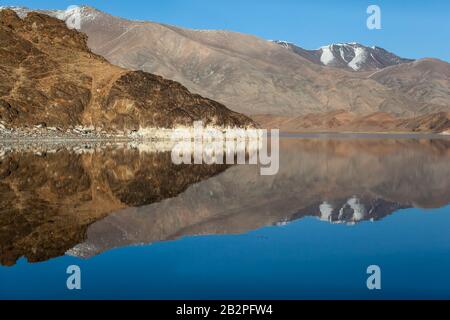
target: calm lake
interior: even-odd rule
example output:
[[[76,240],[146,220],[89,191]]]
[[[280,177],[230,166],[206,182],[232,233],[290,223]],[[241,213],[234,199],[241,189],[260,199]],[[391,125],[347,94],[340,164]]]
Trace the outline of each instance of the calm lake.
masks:
[[[280,141],[280,163],[278,175],[261,177],[258,165],[174,165],[169,151],[153,146],[128,145],[18,146],[0,146],[0,299],[33,298],[82,299],[337,299],[450,298],[450,138],[440,137],[354,135],[284,135]],[[75,264],[81,268],[81,290],[68,291],[66,268]],[[368,290],[366,283],[370,264],[381,267],[381,290]]]

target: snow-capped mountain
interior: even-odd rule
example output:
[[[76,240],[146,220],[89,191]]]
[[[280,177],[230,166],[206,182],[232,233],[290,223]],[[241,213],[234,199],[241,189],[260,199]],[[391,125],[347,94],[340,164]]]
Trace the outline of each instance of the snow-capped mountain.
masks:
[[[340,43],[328,45],[315,50],[307,50],[285,41],[272,41],[298,54],[312,62],[326,66],[344,68],[357,71],[379,70],[393,65],[397,65],[403,63],[411,62],[414,60],[402,58],[380,47],[368,47],[354,42],[350,43]]]

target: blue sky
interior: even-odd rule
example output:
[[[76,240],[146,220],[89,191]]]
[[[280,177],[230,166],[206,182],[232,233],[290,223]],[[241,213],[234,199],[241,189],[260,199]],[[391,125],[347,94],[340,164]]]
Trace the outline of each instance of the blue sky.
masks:
[[[115,15],[133,19],[148,20],[197,29],[223,29],[252,34],[268,39],[278,39],[290,41],[309,49],[317,48],[328,43],[357,41],[364,44],[381,46],[402,56],[411,58],[434,57],[450,61],[450,1],[446,0],[409,1],[391,0],[349,0],[345,1],[325,0],[302,1],[298,0],[184,0],[145,1],[83,0],[79,3],[75,0],[23,1],[2,1],[0,5],[18,5],[36,8],[55,8],[62,9],[75,4],[82,4],[90,5]],[[366,7],[371,4],[379,5],[382,13],[382,30],[367,30],[366,25]]]

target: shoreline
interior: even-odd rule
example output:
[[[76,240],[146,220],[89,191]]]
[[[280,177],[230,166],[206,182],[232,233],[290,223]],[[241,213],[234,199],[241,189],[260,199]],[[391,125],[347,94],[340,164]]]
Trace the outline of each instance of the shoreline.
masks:
[[[21,128],[8,127],[4,121],[0,121],[0,143],[7,143],[11,144],[20,143],[54,143],[77,142],[129,142],[162,141],[173,140],[175,135],[177,140],[187,135],[194,136],[201,134],[205,139],[207,130],[213,130],[221,134],[229,133],[232,139],[239,137],[242,130],[259,132],[255,137],[259,136],[262,132],[266,130],[270,137],[272,129],[279,130],[280,137],[292,136],[317,137],[325,137],[329,136],[340,137],[369,137],[374,136],[382,138],[391,137],[417,137],[450,138],[450,131],[448,130],[441,132],[425,131],[379,130],[340,130],[334,131],[325,129],[297,130],[285,130],[271,127],[247,128],[212,126],[198,127],[194,124],[193,126],[181,126],[173,128],[162,128],[150,127],[140,128],[136,130],[108,130],[91,126],[86,126],[80,125],[68,128],[52,127],[37,125],[30,127],[19,127]]]
[[[172,140],[171,135],[164,129],[157,134],[153,135],[117,135],[111,134],[101,135],[86,135],[82,134],[78,135],[53,135],[49,134],[39,135],[34,134],[30,135],[22,133],[19,135],[5,135],[0,131],[0,146],[7,145],[44,144],[42,145],[63,144],[81,144],[90,143],[94,144],[123,143],[149,143],[166,142]],[[279,138],[286,138],[350,138],[358,139],[361,138],[401,139],[442,139],[446,140],[450,138],[449,134],[426,132],[353,132],[349,131],[341,132],[315,132],[281,131],[280,129]],[[270,130],[268,133],[270,138]]]
[[[171,138],[171,134],[176,129],[154,129],[151,133],[141,134],[134,132],[128,134],[118,133],[96,133],[98,132],[87,133],[43,132],[41,133],[20,131],[21,132],[10,133],[0,132],[0,142],[4,142],[39,141],[44,142],[67,141],[91,141],[95,142],[102,141],[153,141],[166,140]],[[373,135],[388,136],[427,136],[446,137],[450,138],[450,133],[422,132],[400,131],[305,131],[285,130],[279,129],[280,137],[288,135],[311,136],[342,136],[346,135],[363,136]],[[267,130],[269,135],[271,130],[276,128],[266,129],[257,129],[260,130]],[[228,129],[218,128],[225,131]]]
[[[78,126],[67,129],[63,129],[55,127],[43,127],[39,126],[22,128],[12,128],[6,127],[4,123],[0,120],[0,141],[16,142],[25,141],[37,141],[42,142],[47,141],[51,142],[58,141],[148,141],[183,140],[185,136],[196,136],[199,134],[206,138],[217,134],[222,135],[230,133],[232,139],[242,136],[243,131],[246,137],[260,137],[257,133],[261,133],[261,129],[254,127],[232,127],[210,126],[181,126],[173,128],[159,128],[151,127],[141,128],[137,130],[122,130],[108,131],[93,127]]]
[[[448,134],[429,132],[366,132],[355,132],[349,131],[335,132],[319,131],[315,132],[311,131],[310,132],[302,131],[280,131],[280,138],[283,137],[287,138],[292,137],[311,137],[324,138],[328,137],[347,138],[372,138],[370,137],[379,138],[391,139],[396,138],[422,138],[445,139],[450,139],[450,135]]]

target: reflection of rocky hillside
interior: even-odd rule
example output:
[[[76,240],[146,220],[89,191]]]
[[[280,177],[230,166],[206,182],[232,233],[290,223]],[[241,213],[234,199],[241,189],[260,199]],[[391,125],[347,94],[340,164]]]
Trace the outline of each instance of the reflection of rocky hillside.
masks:
[[[140,153],[136,150],[121,150],[109,149],[108,151],[79,154],[63,151],[39,154],[27,153],[7,153],[0,160],[0,264],[13,265],[19,257],[24,256],[33,262],[46,260],[63,254],[78,243],[84,241],[87,226],[114,211],[131,206],[143,206],[169,197],[173,197],[182,192],[190,185],[224,170],[226,166],[176,166],[172,164],[169,153]]]
[[[72,249],[69,253],[81,256],[92,256],[114,247],[174,239],[187,235],[241,233],[269,225],[282,224],[311,215],[333,223],[354,223],[370,220],[376,221],[402,208],[414,207],[434,208],[444,206],[450,202],[450,165],[450,140],[391,140],[387,139],[341,140],[283,139],[281,143],[280,172],[275,176],[260,176],[256,167],[246,166],[234,166],[222,174],[192,186],[175,198],[138,208],[129,208],[113,214],[89,227],[86,241]]]

